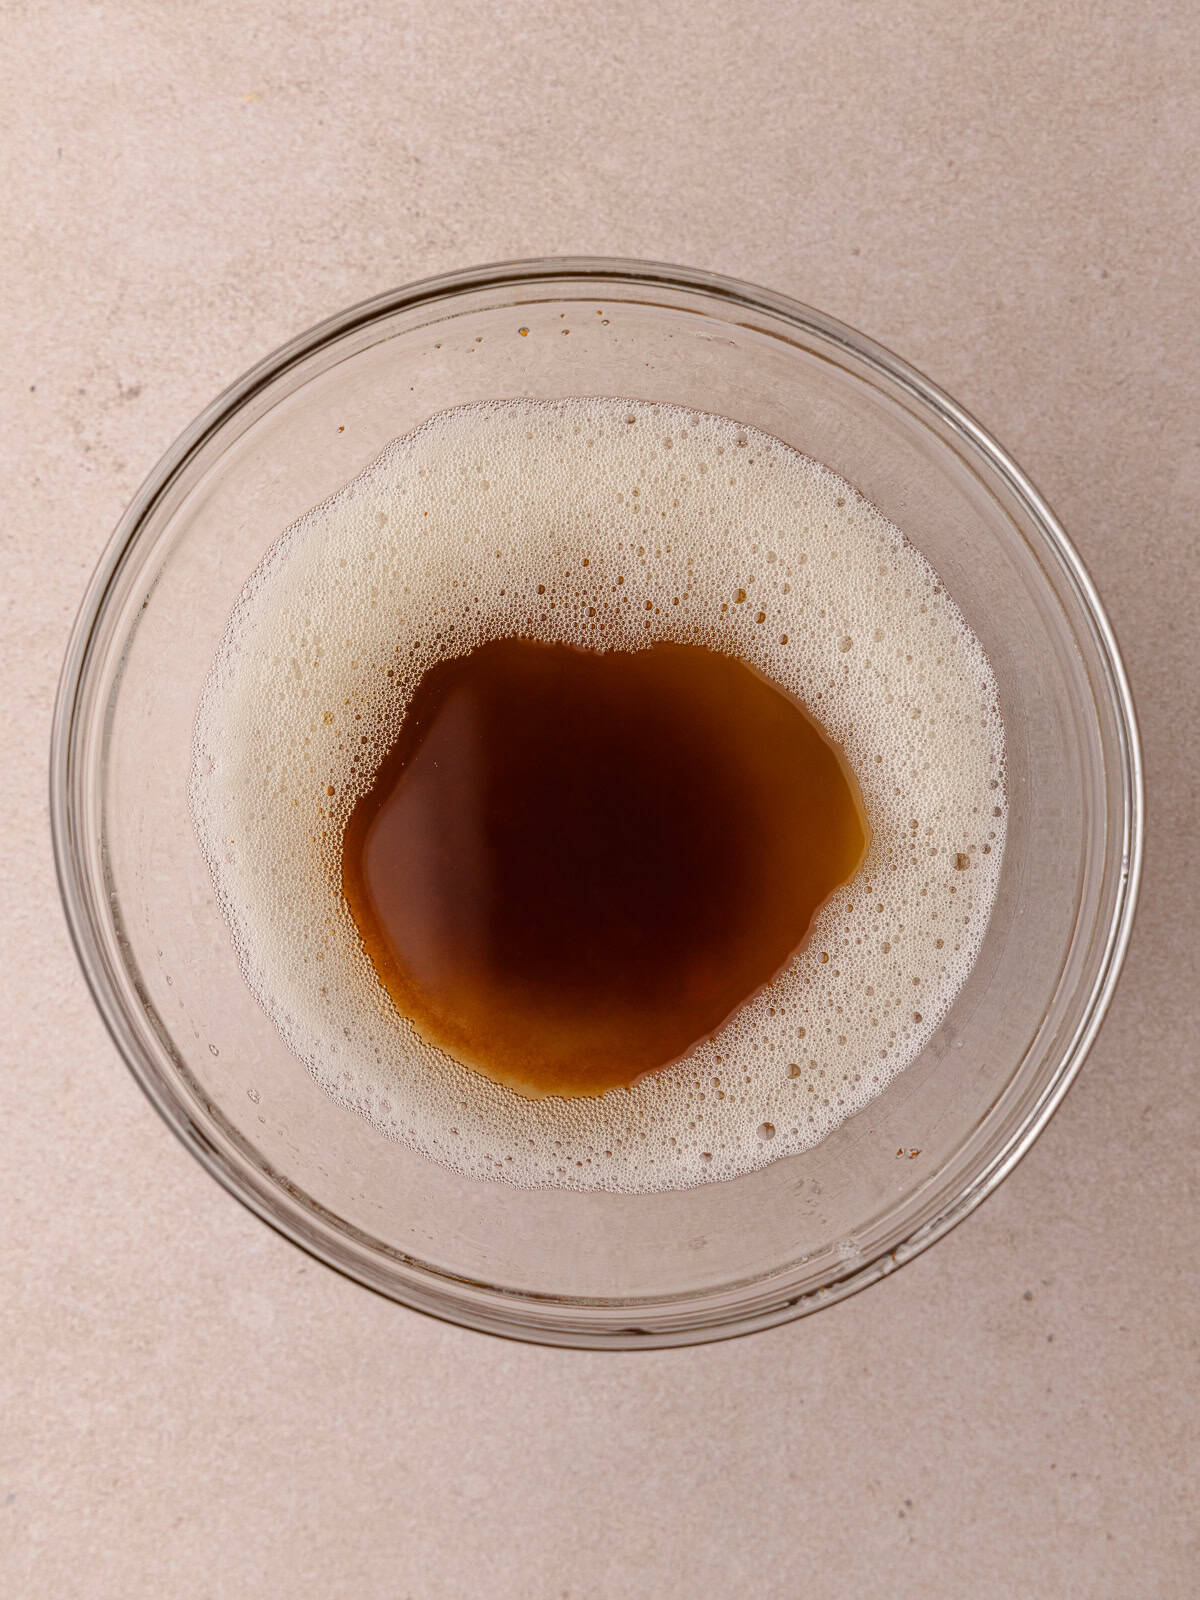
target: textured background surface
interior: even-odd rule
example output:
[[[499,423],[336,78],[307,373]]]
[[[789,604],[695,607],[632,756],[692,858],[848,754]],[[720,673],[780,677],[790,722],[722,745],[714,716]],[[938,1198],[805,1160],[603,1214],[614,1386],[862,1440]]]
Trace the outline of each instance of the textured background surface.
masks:
[[[1176,3],[714,3],[230,5],[63,3],[5,9],[0,200],[5,795],[0,1424],[0,1591],[21,1596],[752,1596],[1182,1596],[1195,1594],[1197,1437],[1196,1224],[1197,526],[1200,498],[1196,259],[1200,52],[1194,7]],[[607,1358],[506,1345],[405,1314],[309,1262],[225,1196],[168,1136],[115,1056],[78,978],[57,905],[45,823],[44,761],[57,665],[86,577],[134,487],[201,404],[273,345],[352,300],[437,270],[499,258],[574,251],[653,256],[746,276],[820,306],[893,346],[994,429],[1056,505],[1101,586],[1125,649],[1145,728],[1152,831],[1141,919],[1110,1021],[1069,1099],[1013,1178],[962,1228],[893,1279],[815,1318],[750,1340],[682,1353]]]

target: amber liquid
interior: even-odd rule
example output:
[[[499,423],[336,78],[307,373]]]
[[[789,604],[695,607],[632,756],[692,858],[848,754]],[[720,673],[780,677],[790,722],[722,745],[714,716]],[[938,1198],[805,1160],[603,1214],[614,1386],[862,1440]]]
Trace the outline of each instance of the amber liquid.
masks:
[[[857,785],[841,753],[797,701],[739,660],[700,647],[662,644],[630,654],[505,638],[429,669],[413,694],[399,736],[349,819],[343,845],[343,892],[374,968],[397,1008],[426,1039],[465,1064],[528,1097],[598,1095],[680,1058],[772,978],[802,944],[818,907],[859,868],[870,837]]]

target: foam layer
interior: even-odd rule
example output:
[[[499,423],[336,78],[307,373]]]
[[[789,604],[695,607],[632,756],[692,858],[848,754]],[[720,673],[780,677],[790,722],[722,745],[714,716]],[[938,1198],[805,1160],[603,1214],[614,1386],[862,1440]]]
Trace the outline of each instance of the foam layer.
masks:
[[[525,1185],[649,1192],[734,1176],[815,1144],[913,1061],[938,1025],[976,957],[994,896],[1004,845],[1003,731],[994,679],[980,646],[926,560],[847,482],[769,436],[719,417],[623,399],[499,402],[446,412],[390,446],[359,478],[284,533],[249,581],[227,629],[198,711],[190,795],[196,826],[245,976],[286,1042],[331,1095],[395,1138],[456,1171]],[[380,987],[339,891],[343,823],[396,733],[415,685],[431,664],[507,634],[630,650],[661,638],[733,652],[801,699],[842,746],[859,780],[874,839],[863,868],[820,912],[804,950],[718,1033],[674,1065],[597,1099],[528,1101],[457,1064],[420,1040]]]

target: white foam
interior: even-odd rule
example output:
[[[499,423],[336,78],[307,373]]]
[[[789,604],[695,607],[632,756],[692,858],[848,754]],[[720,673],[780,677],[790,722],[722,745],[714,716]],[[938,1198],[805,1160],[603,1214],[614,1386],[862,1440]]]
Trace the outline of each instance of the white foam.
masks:
[[[811,1146],[881,1090],[927,1044],[976,958],[994,896],[1005,836],[1004,742],[995,681],[981,648],[926,560],[842,478],[765,434],[718,417],[639,401],[589,399],[499,402],[446,412],[388,448],[359,478],[285,532],[245,586],[198,709],[190,796],[196,825],[246,978],[288,1044],[330,1094],[390,1135],[456,1171],[526,1185],[647,1192],[728,1178]],[[339,892],[342,827],[380,752],[394,737],[413,687],[432,663],[506,634],[631,650],[663,638],[732,651],[801,699],[842,745],[860,781],[874,841],[862,870],[821,910],[808,943],[781,976],[682,1061],[598,1099],[528,1101],[450,1060],[418,1038],[381,989]]]

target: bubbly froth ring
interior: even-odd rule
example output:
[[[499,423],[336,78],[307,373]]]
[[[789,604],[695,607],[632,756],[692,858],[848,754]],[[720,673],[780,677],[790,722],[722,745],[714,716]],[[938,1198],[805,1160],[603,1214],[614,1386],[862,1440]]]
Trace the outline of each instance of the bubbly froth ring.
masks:
[[[332,1096],[429,1158],[467,1174],[520,1184],[634,1192],[678,1188],[736,1175],[811,1146],[869,1100],[919,1054],[951,1004],[979,950],[998,880],[1005,833],[1004,737],[995,681],[979,643],[920,552],[841,477],[768,435],[720,417],[622,398],[494,402],[445,412],[391,445],[353,482],[282,535],[249,581],[225,635],[198,710],[190,797],[196,826],[245,976],[286,1042]],[[777,979],[682,1061],[598,1100],[524,1100],[433,1050],[394,1009],[367,959],[339,889],[342,830],[423,673],[436,662],[509,634],[623,650],[666,639],[735,653],[809,706],[846,753],[860,784],[874,840],[860,873],[821,910],[808,942]]]

